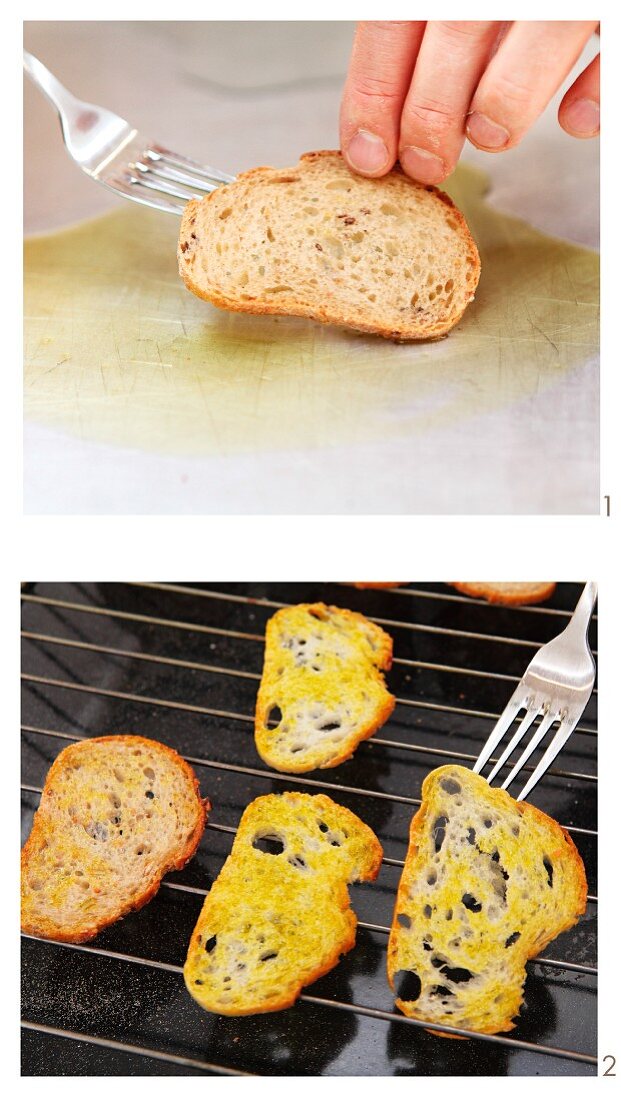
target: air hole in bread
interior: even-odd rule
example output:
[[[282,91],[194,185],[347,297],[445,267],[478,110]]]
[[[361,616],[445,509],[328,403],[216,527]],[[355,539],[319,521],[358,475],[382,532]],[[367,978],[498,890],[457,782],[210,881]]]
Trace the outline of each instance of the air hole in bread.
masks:
[[[513,945],[520,938],[521,934],[520,932],[513,932],[506,940],[504,945],[506,949],[507,948]]]
[[[149,767],[143,768],[143,774],[152,782],[155,778],[155,773],[153,769]]]
[[[403,927],[407,929],[411,928],[411,919],[407,914],[403,913],[399,913],[397,916],[397,922]]]
[[[418,974],[412,971],[405,970],[401,970],[396,973],[394,980],[394,986],[397,997],[401,1000],[410,1002],[414,1002],[419,998],[422,988],[422,984]]]
[[[465,908],[472,912],[480,912],[482,907],[481,903],[470,893],[464,893],[461,900]]]
[[[423,910],[423,914],[426,918],[430,918],[432,915],[432,908],[430,905],[426,905]]]
[[[281,709],[277,705],[273,705],[269,710],[266,717],[266,725],[273,725],[275,728],[279,725],[283,717]]]
[[[485,828],[490,829],[493,825],[493,820],[489,818],[485,818],[483,823]]]
[[[441,985],[439,985],[434,987],[430,990],[429,995],[431,997],[441,996],[442,997],[451,997],[455,995],[453,991],[446,987]]]
[[[549,887],[553,887],[553,866],[549,858],[546,856],[543,860],[543,864],[545,869],[547,873],[547,879]]]
[[[427,874],[427,883],[434,886],[437,881],[437,874],[435,870],[433,870]]]
[[[447,777],[441,780],[440,784],[444,791],[451,795],[461,793],[461,785],[455,780]]]
[[[467,836],[467,840],[469,844],[473,845],[475,844],[476,834],[475,829],[471,827],[468,830]]]
[[[454,910],[451,909],[447,910],[445,918],[447,921],[451,921],[453,917],[453,911]]]
[[[323,732],[330,732],[338,729],[341,727],[341,723],[338,721],[330,721],[319,724],[317,728]]]
[[[432,965],[439,970],[449,980],[454,983],[469,982],[474,976],[470,971],[464,968],[451,968],[447,960],[436,956],[431,959]]]
[[[150,800],[154,799],[155,796],[153,791],[152,790],[149,790],[145,791],[145,797]]]
[[[329,831],[329,827],[325,822],[321,821],[319,823],[319,829],[324,833],[328,832]]]
[[[119,768],[115,767],[113,770],[114,775],[118,782],[122,783],[124,780],[124,775]]]
[[[213,935],[205,941],[205,951],[209,954],[211,954],[215,948],[217,943],[217,935]]]
[[[284,839],[281,836],[272,834],[256,834],[252,844],[254,848],[266,854],[276,855],[280,854],[284,851],[285,845]]]
[[[306,869],[307,864],[301,855],[296,855],[288,859],[289,864],[294,867],[300,869]]]
[[[263,962],[271,960],[278,957],[278,952],[274,951],[269,951],[271,952],[266,952],[259,956],[259,961]]]
[[[440,851],[445,838],[446,826],[448,822],[448,818],[445,816],[441,816],[436,819],[433,828],[433,834],[436,854]]]
[[[232,208],[228,207],[230,208],[225,208],[220,214],[219,216],[220,220],[224,220],[228,218],[232,213]]]
[[[431,943],[426,940],[424,940],[422,945],[424,950],[428,952],[432,951],[432,947]]]

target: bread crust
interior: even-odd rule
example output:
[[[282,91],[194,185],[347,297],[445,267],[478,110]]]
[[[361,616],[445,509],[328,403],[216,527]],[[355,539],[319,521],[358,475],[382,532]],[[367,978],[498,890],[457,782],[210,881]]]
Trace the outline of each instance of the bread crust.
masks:
[[[104,929],[130,913],[141,909],[156,895],[165,873],[183,868],[195,853],[205,828],[208,812],[211,808],[210,800],[200,796],[199,782],[192,768],[175,750],[161,743],[136,735],[112,735],[85,740],[69,746],[59,753],[47,774],[39,808],[35,813],[31,832],[24,845],[21,852],[22,897],[25,898],[25,882],[31,859],[45,838],[47,827],[45,817],[45,801],[69,755],[90,745],[118,743],[140,745],[152,752],[158,751],[182,771],[196,798],[197,821],[184,846],[173,860],[160,868],[146,885],[142,893],[130,901],[119,904],[118,911],[105,917],[95,917],[80,930],[60,929],[53,922],[46,920],[30,921],[22,917],[21,928],[23,932],[40,938],[69,943],[83,943],[93,939]]]
[[[549,832],[552,843],[561,844],[560,851],[570,867],[573,884],[577,888],[575,902],[566,913],[566,919],[540,935],[532,949],[521,953],[520,961],[524,963],[541,953],[548,944],[564,931],[572,927],[586,910],[587,885],[583,862],[569,833],[560,824],[530,803],[515,801],[506,791],[485,785],[485,810],[505,810],[511,805],[518,810],[524,821],[538,823]],[[397,938],[401,930],[397,916],[412,906],[412,895],[410,887],[410,875],[414,873],[417,858],[424,841],[429,835],[428,814],[438,812],[431,804],[430,790],[441,774],[472,773],[458,766],[448,765],[432,771],[423,782],[421,806],[411,820],[407,855],[394,906],[387,956],[388,981],[394,992],[394,975],[398,967],[397,961],[398,947]],[[518,976],[515,987],[514,1008],[492,1026],[476,1028],[480,1033],[488,1034],[510,1031],[516,1026],[514,1018],[522,1003],[522,984]],[[447,1023],[460,1026],[457,1020],[444,1019],[436,1022],[436,1027],[427,1029],[433,1034],[452,1039],[469,1038],[438,1030],[437,1024]],[[409,1003],[397,998],[396,1005],[405,1014],[421,1020],[425,1019]]]
[[[470,294],[461,310],[451,315],[449,319],[423,329],[414,323],[398,329],[364,322],[344,309],[337,311],[319,304],[310,307],[299,301],[290,307],[264,300],[246,300],[225,294],[217,285],[203,286],[194,279],[185,254],[192,236],[192,229],[199,208],[215,201],[218,192],[214,191],[202,199],[189,201],[184,209],[180,231],[178,257],[180,275],[189,291],[217,307],[230,311],[261,315],[289,315],[309,318],[323,323],[342,325],[360,332],[376,335],[398,342],[441,339],[458,323],[475,293],[480,276],[481,267],[479,254],[464,216],[448,195],[433,185],[421,185],[411,181],[414,186],[423,186],[448,207],[467,245],[470,268],[467,278]],[[259,166],[240,174],[231,186],[251,184],[276,170],[268,166]],[[341,155],[339,150],[321,150],[302,154],[295,168],[281,170],[292,175],[304,163]],[[410,180],[398,163],[389,174]]]
[[[389,589],[403,585],[409,582],[349,582],[355,587],[359,589]]]
[[[240,822],[231,853],[205,901],[190,941],[184,972],[187,990],[205,1010],[228,1016],[247,1016],[279,1011],[293,1006],[304,988],[318,980],[337,965],[341,957],[355,947],[357,919],[351,907],[347,882],[370,882],[376,879],[380,869],[383,855],[381,844],[371,829],[352,812],[324,795],[308,795],[297,792],[284,792],[280,795],[260,796],[247,806]],[[297,979],[288,992],[280,989],[261,999],[246,996],[246,1002],[225,1005],[204,990],[205,981],[196,982],[205,946],[206,929],[218,936],[226,934],[227,928],[212,927],[214,898],[219,904],[230,864],[249,860],[243,847],[259,820],[277,812],[280,807],[290,812],[292,820],[296,810],[306,811],[311,808],[313,815],[325,816],[334,828],[346,828],[349,834],[347,843],[354,843],[362,857],[357,863],[342,867],[339,881],[332,877],[329,909],[336,908],[346,922],[337,935],[331,929],[332,912],[321,913],[326,925],[322,946],[325,950],[331,931],[334,936],[324,960],[317,960],[313,969]],[[279,915],[285,923],[291,911],[296,915],[295,898],[274,865],[273,904],[284,909]],[[261,914],[261,883],[251,881],[254,863],[247,866],[248,896],[256,907],[258,921]],[[235,926],[237,897],[231,896],[230,919],[237,935],[241,940],[244,936]],[[298,844],[295,851],[302,850],[307,859],[313,859],[313,851]],[[311,913],[299,914],[310,921]]]
[[[264,667],[255,709],[255,739],[258,753],[265,762],[276,769],[294,774],[301,774],[317,768],[321,769],[332,768],[351,758],[361,741],[368,739],[386,722],[394,710],[397,699],[385,688],[372,716],[360,722],[352,733],[346,737],[320,762],[308,763],[306,754],[299,753],[303,760],[299,762],[289,757],[284,762],[266,743],[267,724],[269,712],[274,705],[273,699],[274,687],[271,671],[278,650],[277,631],[281,621],[291,615],[292,611],[325,614],[336,614],[350,624],[352,630],[356,630],[362,625],[373,628],[376,642],[373,664],[378,673],[391,669],[393,644],[390,636],[359,613],[318,602],[314,604],[303,604],[277,612],[268,622],[266,632],[266,646]]]
[[[525,605],[543,602],[551,596],[555,589],[557,582],[532,582],[528,591],[522,587],[523,582],[510,582],[516,584],[516,590],[508,590],[504,588],[499,588],[495,582],[479,582],[448,582],[456,589],[462,593],[477,598],[482,598],[491,603],[512,606]]]

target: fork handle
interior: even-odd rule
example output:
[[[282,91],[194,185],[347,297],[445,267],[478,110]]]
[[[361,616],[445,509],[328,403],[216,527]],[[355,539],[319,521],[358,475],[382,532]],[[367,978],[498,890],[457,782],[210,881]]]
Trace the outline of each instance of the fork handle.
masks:
[[[26,73],[59,112],[69,115],[71,111],[79,102],[36,57],[24,50],[23,57],[23,66]]]
[[[580,597],[566,630],[584,636],[587,632],[594,605],[597,598],[598,585],[594,582],[587,582]]]

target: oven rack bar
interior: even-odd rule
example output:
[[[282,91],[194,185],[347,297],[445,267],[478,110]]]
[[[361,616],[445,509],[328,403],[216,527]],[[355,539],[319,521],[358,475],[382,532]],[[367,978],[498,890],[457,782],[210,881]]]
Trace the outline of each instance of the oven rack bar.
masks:
[[[254,674],[205,665],[195,662],[183,662],[176,659],[144,654],[75,642],[66,642],[62,640],[61,644],[142,660],[216,672],[217,674],[256,678]],[[409,752],[419,752],[450,759],[473,762],[477,759],[477,755],[460,752],[456,750],[445,750],[388,739],[375,735],[370,743]],[[198,712],[217,717],[229,717],[233,720],[254,724],[254,716],[230,712],[215,711],[213,708],[201,707]],[[548,774],[559,777],[586,781],[597,782],[597,776],[586,773],[569,771],[550,767]],[[526,764],[523,771],[534,772],[535,765]],[[52,642],[56,640],[47,636],[42,636],[40,640]],[[490,757],[490,763],[496,763],[497,757]],[[23,637],[38,637],[24,632]],[[177,704],[177,709],[183,709],[184,704]],[[360,744],[369,747],[369,743],[364,741]],[[513,761],[508,761],[506,767],[512,766]],[[29,674],[23,673],[22,678],[27,679]],[[166,705],[166,701],[160,701],[158,705]],[[88,686],[84,686],[84,690],[88,690]]]
[[[530,958],[528,963],[536,963],[543,966],[547,966],[557,969],[564,969],[597,977],[598,971],[597,967],[541,956]],[[182,884],[163,879],[161,885],[170,889],[205,897],[209,891],[203,888]],[[370,923],[358,919],[357,927],[377,933],[389,935],[391,930],[388,926]]]
[[[572,611],[532,605],[493,605],[485,599],[467,596],[460,593],[444,593],[412,588],[405,586],[399,586],[395,588],[382,590],[392,596],[405,595],[424,599],[471,604],[508,611],[517,611],[553,615],[570,618]],[[262,597],[256,598],[199,588],[192,586],[157,582],[124,582],[151,589],[228,601],[278,607],[292,606],[291,604],[274,601]],[[351,589],[353,583],[341,582],[332,582]],[[593,615],[592,619],[597,620],[597,615]]]
[[[421,806],[421,799],[361,788],[311,779],[298,775],[293,776],[283,773],[222,762],[214,761],[199,757],[183,754],[186,761],[195,765],[238,774],[250,775],[275,781],[316,788],[335,792],[359,795],[415,806]],[[24,725],[20,727],[26,732],[46,735],[72,741],[79,741],[87,739],[81,736],[64,734],[38,727]],[[569,825],[561,826],[571,833],[596,837],[597,831]]]
[[[238,712],[227,711],[171,700],[164,700],[156,697],[146,696],[87,685],[21,672],[21,679],[26,682],[37,683],[42,685],[106,696],[150,705],[163,707],[250,723],[254,723],[254,716]],[[463,716],[496,720],[500,717],[499,713],[479,711],[420,701],[409,703],[414,708],[442,713],[453,713]],[[574,732],[593,737],[597,736],[596,730],[577,725]],[[380,743],[375,738],[375,744]]]
[[[394,589],[383,590],[391,595],[397,595],[401,594],[417,598],[421,598],[458,603],[474,604],[489,608],[523,613],[555,616],[569,619],[574,612],[557,608],[528,604],[521,605],[509,604],[493,604],[481,597],[466,596],[456,591],[443,593],[413,588],[405,586]],[[592,620],[597,621],[598,616],[594,613]]]
[[[236,827],[220,824],[209,820],[206,824],[206,828],[215,831],[231,834],[238,832]],[[382,863],[388,866],[404,867],[405,861],[390,857],[383,856]],[[21,783],[21,790],[25,792],[41,795],[43,788],[29,784]],[[74,742],[85,739],[61,733],[56,735],[60,738]],[[599,898],[595,895],[587,894],[587,901],[597,903]],[[22,727],[22,729],[37,733],[42,731],[32,727]],[[193,762],[193,758],[189,757],[183,757],[188,762]]]
[[[130,650],[51,635],[22,630],[20,635],[23,639],[141,661],[157,663],[174,667],[260,681],[261,674],[207,663],[166,657],[162,655],[141,651]],[[464,675],[513,683],[519,683],[520,677],[512,675],[418,660],[401,659],[400,663],[414,668],[435,671],[446,672],[457,675]],[[396,697],[397,704],[416,706],[416,701],[411,699]],[[597,695],[598,689],[594,687],[593,694]]]
[[[552,1047],[527,1041],[483,1034],[449,1025],[442,1024],[442,1030],[452,1034],[504,1046],[591,1064],[597,1064],[596,1056],[559,1047]],[[396,1012],[390,1012],[341,1001],[303,994],[299,998],[300,1003],[311,1004],[392,1022],[398,1022],[424,1029],[429,1027],[429,1023],[413,1019]],[[72,944],[49,940],[39,942],[53,943],[68,949],[162,970],[182,976],[183,968],[177,965],[91,946],[87,944]],[[24,938],[34,940],[38,938],[26,933],[21,933]]]
[[[264,642],[264,635],[248,632],[233,631],[184,620],[174,620],[115,609],[96,607],[77,602],[39,596],[22,592],[21,597],[22,601],[51,607],[131,621],[202,633],[227,636],[254,641]],[[412,631],[454,637],[516,645],[537,650],[543,643],[500,635],[486,634],[430,625],[367,617],[378,624],[404,628]],[[250,601],[246,598],[240,602],[252,603],[252,606],[260,606],[260,600]],[[277,607],[293,605],[276,604]],[[595,657],[598,650],[592,650]]]
[[[135,1045],[42,1024],[27,1020],[21,1020],[22,1028],[55,1037],[77,1041],[127,1054],[134,1054],[155,1059],[163,1062],[211,1072],[218,1075],[252,1077],[256,1074],[216,1064],[185,1057]]]

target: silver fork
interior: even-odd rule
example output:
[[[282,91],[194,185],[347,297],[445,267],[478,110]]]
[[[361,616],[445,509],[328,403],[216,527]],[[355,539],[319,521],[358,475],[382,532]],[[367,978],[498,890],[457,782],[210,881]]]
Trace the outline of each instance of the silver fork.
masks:
[[[166,212],[180,215],[189,198],[200,198],[224,184],[232,182],[233,177],[198,163],[148,140],[121,117],[103,108],[77,100],[38,59],[24,50],[24,70],[53,105],[59,114],[64,141],[70,156],[88,176],[121,196]]]
[[[518,728],[487,777],[488,783],[492,781],[538,716],[542,717],[531,738],[502,785],[503,790],[509,787],[551,727],[558,721],[559,727],[541,759],[518,796],[519,800],[524,800],[551,765],[577,724],[591,695],[595,679],[595,665],[587,639],[587,631],[597,595],[597,585],[590,581],[585,587],[567,627],[556,637],[539,649],[527,668],[516,689],[491,733],[473,768],[476,773],[481,773],[491,755],[523,708],[527,711]]]

